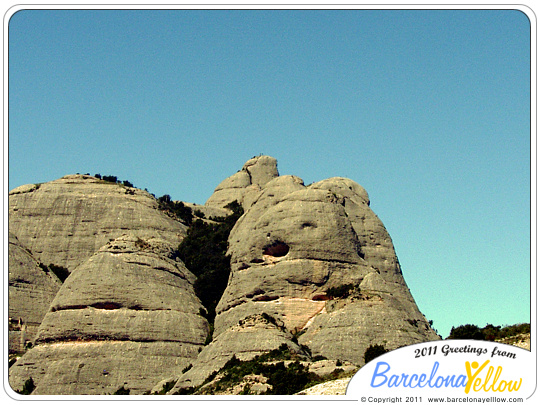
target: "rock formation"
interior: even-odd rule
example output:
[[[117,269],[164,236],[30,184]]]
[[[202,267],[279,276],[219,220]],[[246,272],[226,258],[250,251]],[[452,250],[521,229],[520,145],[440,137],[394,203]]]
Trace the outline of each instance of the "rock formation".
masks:
[[[279,176],[277,168],[277,159],[267,156],[257,156],[247,161],[244,165],[241,170],[221,182],[216,188],[214,192],[205,204],[206,207],[223,209],[228,204],[234,201],[238,202],[245,208],[251,205],[252,201],[260,190],[271,180]]]
[[[179,372],[196,357],[208,334],[208,323],[199,313],[203,308],[193,291],[194,276],[174,256],[175,249],[186,233],[186,226],[159,209],[154,197],[141,190],[103,181],[91,176],[73,175],[42,185],[19,187],[10,193],[10,230],[14,232],[10,249],[10,313],[28,323],[41,323],[35,340],[29,339],[34,345],[10,370],[10,385],[18,390],[30,376],[36,385],[35,394],[99,394],[112,393],[126,382],[132,393],[143,393],[165,377]],[[32,254],[42,262],[66,266],[72,272],[62,285],[50,274],[45,274]],[[30,272],[41,277],[36,287],[24,289]],[[20,239],[25,241],[26,249],[21,248]],[[32,299],[39,291],[39,299]]]
[[[389,235],[381,222],[369,207],[369,196],[363,188],[349,179],[333,178],[305,186],[299,177],[287,175],[268,180],[248,202],[244,199],[245,214],[239,219],[229,237],[229,253],[231,257],[231,277],[217,309],[213,342],[204,349],[191,370],[179,378],[175,390],[199,385],[213,372],[219,370],[233,354],[239,358],[248,359],[286,343],[293,351],[301,352],[304,345],[313,355],[349,361],[360,366],[364,364],[363,354],[371,344],[382,344],[388,349],[439,338],[418,309],[406,285]],[[266,314],[276,321],[274,325],[262,318],[259,314]],[[217,203],[213,195],[209,200],[213,207]],[[237,196],[246,194],[236,189]],[[215,193],[223,193],[219,187]]]
[[[160,237],[176,246],[186,234],[186,226],[157,210],[158,203],[149,193],[135,188],[105,181],[86,175],[68,175],[57,180],[46,183],[21,186],[9,192],[9,228],[23,245],[31,251],[35,258],[47,265],[52,263],[73,270],[108,242],[115,239],[128,231],[133,235],[144,237]]]
[[[110,394],[123,387],[133,394],[164,391],[166,386],[170,393],[192,392],[213,377],[233,356],[242,361],[284,347],[311,369],[323,369],[323,362],[346,362],[351,368],[364,365],[364,353],[370,345],[381,344],[387,349],[439,338],[418,309],[406,285],[389,234],[369,206],[369,196],[361,186],[346,178],[332,178],[306,186],[296,175],[279,176],[275,158],[260,155],[249,160],[240,171],[223,181],[204,205],[184,204],[208,216],[228,215],[227,205],[237,200],[245,210],[227,239],[232,273],[216,309],[216,319],[204,319],[206,311],[193,289],[196,278],[176,256],[176,248],[186,233],[186,225],[159,209],[157,201],[146,192],[117,184],[109,184],[91,176],[67,176],[53,182],[20,187],[10,192],[10,294],[31,294],[15,283],[16,273],[32,272],[37,281],[42,310],[29,315],[19,297],[10,303],[10,313],[40,323],[34,344],[10,369],[10,385],[18,390],[30,376],[36,384],[35,394]],[[71,273],[62,284],[38,265],[52,263],[67,267]],[[271,388],[262,377],[247,377],[262,392]]]
[[[125,383],[132,393],[144,393],[165,377],[178,373],[195,359],[209,332],[208,322],[199,314],[203,308],[193,291],[194,276],[178,261],[174,260],[174,248],[162,239],[144,239],[125,235],[107,244],[73,271],[59,290],[40,326],[34,347],[12,367],[10,381],[13,387],[22,386],[30,371],[37,388],[35,394],[94,394],[113,393]]]
[[[9,232],[9,279],[8,296],[10,324],[9,328],[10,343],[9,348],[10,352],[19,352],[23,351],[27,342],[32,342],[52,300],[53,300],[61,286],[61,281],[45,266],[33,257],[32,253],[21,244],[15,235]]]

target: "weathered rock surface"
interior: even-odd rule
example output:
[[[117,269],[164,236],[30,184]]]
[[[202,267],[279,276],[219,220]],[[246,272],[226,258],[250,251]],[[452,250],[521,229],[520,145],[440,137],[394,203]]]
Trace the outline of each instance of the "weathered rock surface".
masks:
[[[251,205],[253,199],[265,184],[274,178],[279,176],[277,168],[277,160],[269,156],[257,156],[247,161],[241,170],[221,182],[216,188],[213,194],[205,203],[206,207],[218,208],[222,208],[231,202],[238,201],[245,209]]]
[[[244,203],[245,213],[237,222],[229,237],[229,253],[231,257],[231,274],[228,285],[218,305],[213,341],[203,351],[190,371],[179,378],[174,390],[200,384],[213,372],[218,370],[234,354],[250,352],[253,356],[263,348],[267,351],[275,349],[284,342],[293,346],[293,337],[310,350],[312,355],[348,361],[357,366],[364,365],[364,352],[371,344],[381,344],[390,349],[425,341],[439,339],[417,307],[406,285],[391,239],[382,223],[369,207],[369,196],[363,188],[351,180],[337,177],[318,182],[306,187],[301,179],[295,176],[276,176],[278,170],[259,185],[260,191],[250,195],[248,204]],[[266,313],[282,327],[266,328],[249,327],[249,338],[232,338],[245,328],[245,322]],[[247,195],[251,183],[238,181],[246,175],[243,170],[227,180],[227,184],[236,184],[234,198]],[[219,188],[209,200],[214,204],[223,193],[224,188]],[[230,197],[217,204],[224,204]]]
[[[9,194],[10,246],[10,317],[22,318],[26,337],[35,344],[10,370],[10,386],[19,390],[30,376],[37,385],[35,394],[111,394],[123,384],[134,393],[146,392],[160,379],[178,373],[196,357],[209,332],[208,322],[198,314],[204,309],[192,290],[195,278],[175,256],[176,247],[186,234],[186,226],[159,209],[157,201],[147,191],[103,181],[89,175],[69,175],[55,181],[38,185],[20,186]],[[72,272],[63,284],[50,272],[45,272],[41,263],[67,267]]]
[[[390,238],[383,225],[370,208],[368,195],[362,187],[348,179],[333,178],[305,187],[297,177],[283,176],[268,183],[245,215],[238,221],[229,238],[232,272],[229,284],[217,308],[215,335],[219,335],[245,317],[257,313],[265,312],[282,321],[290,332],[302,332],[299,342],[308,346],[314,355],[322,355],[329,358],[347,360],[362,366],[364,350],[373,342],[381,343],[390,348],[438,338],[418,309],[406,285]],[[328,290],[346,285],[352,285],[356,290],[347,297],[330,297]]]
[[[28,377],[32,377],[37,387],[35,394],[76,394],[113,393],[121,382],[134,393],[143,393],[165,377],[178,373],[195,359],[209,332],[208,322],[199,313],[203,308],[193,291],[192,284],[195,278],[180,261],[174,259],[174,250],[170,243],[158,238],[143,239],[138,236],[125,235],[103,246],[99,251],[74,270],[61,287],[39,329],[35,347],[24,355],[10,370],[10,384],[15,389],[20,389]],[[90,379],[81,376],[80,372],[92,373]],[[107,370],[104,376],[101,370]]]
[[[41,395],[94,395],[112,394],[122,387],[129,389],[131,394],[143,394],[149,392],[151,387],[159,381],[172,375],[179,374],[190,363],[189,359],[197,356],[197,348],[192,345],[182,345],[176,342],[104,341],[72,341],[38,345],[30,350],[14,365],[10,369],[10,386],[19,390],[30,375],[37,386],[32,394]]]
[[[304,390],[294,395],[345,395],[348,385],[350,381],[350,378],[344,378],[340,379],[334,380],[319,384]]]
[[[26,248],[30,250],[36,259],[47,265],[53,264],[65,267],[71,271],[87,259],[108,242],[117,238],[128,231],[133,235],[143,237],[160,237],[176,246],[186,234],[186,226],[158,210],[157,201],[148,192],[131,187],[104,181],[88,175],[68,175],[57,180],[37,185],[20,186],[9,193],[9,224],[10,230]]]
[[[406,285],[390,236],[371,208],[368,193],[352,180],[336,177],[305,186],[302,179],[291,175],[279,176],[276,159],[264,155],[250,159],[239,172],[223,181],[204,205],[184,204],[207,217],[228,215],[227,204],[238,200],[245,210],[228,237],[228,253],[231,258],[231,275],[217,308],[213,328],[202,315],[207,312],[193,291],[196,278],[176,256],[176,248],[188,229],[179,220],[159,210],[157,201],[147,192],[83,175],[72,175],[46,184],[22,186],[10,192],[10,314],[39,324],[34,346],[10,368],[10,386],[19,390],[30,376],[37,386],[34,394],[109,394],[124,386],[133,394],[160,391],[176,382],[169,395],[199,386],[233,356],[245,361],[285,345],[315,372],[326,374],[337,364],[346,364],[351,370],[363,366],[365,349],[378,343],[389,349],[439,338],[419,310]],[[72,272],[63,284],[40,267],[40,263],[64,266]],[[268,385],[260,376],[248,376],[234,391],[249,383],[263,393]]]
[[[212,343],[204,348],[194,363],[192,368],[179,379],[171,393],[176,393],[183,388],[197,387],[202,384],[209,375],[223,367],[234,355],[240,360],[249,360],[260,354],[273,350],[285,343],[291,351],[301,354],[302,350],[298,344],[292,341],[292,335],[281,324],[277,324],[271,319],[264,315],[256,314],[242,320],[237,324],[213,339]]]
[[[42,321],[50,305],[61,286],[60,280],[51,272],[41,267],[39,261],[34,258],[29,250],[25,248],[13,234],[9,232],[9,280],[8,295],[10,325],[10,351],[19,352],[23,350],[26,342],[33,341],[38,328]]]

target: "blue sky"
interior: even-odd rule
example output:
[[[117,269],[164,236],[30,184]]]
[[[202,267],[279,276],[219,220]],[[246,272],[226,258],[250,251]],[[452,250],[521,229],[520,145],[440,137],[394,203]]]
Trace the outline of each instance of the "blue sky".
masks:
[[[23,184],[50,181],[71,173],[111,174],[158,195],[169,194],[175,199],[203,204],[220,181],[239,170],[246,160],[261,153],[277,157],[279,173],[301,176],[306,184],[335,176],[349,177],[365,187],[370,196],[372,209],[380,217],[392,237],[408,285],[420,309],[444,338],[452,327],[468,323],[503,325],[530,321],[530,22],[519,10],[153,10],[70,10],[21,10],[9,20],[9,190]]]

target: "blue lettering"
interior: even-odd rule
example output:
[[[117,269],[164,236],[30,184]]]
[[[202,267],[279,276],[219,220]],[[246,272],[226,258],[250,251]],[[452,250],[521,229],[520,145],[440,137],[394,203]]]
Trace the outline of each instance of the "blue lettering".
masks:
[[[416,388],[418,385],[418,375],[414,374],[411,377],[410,382],[409,380],[409,385],[407,385],[411,388]],[[412,383],[413,385],[413,380],[416,380],[417,384],[413,386]]]
[[[429,386],[432,388],[434,387],[431,382],[433,379],[434,378],[439,366],[439,362],[435,362],[433,367],[431,375],[428,381]]]
[[[396,375],[392,375],[389,380],[388,383],[388,387],[395,387],[399,386],[399,377]]]
[[[388,379],[385,374],[387,372],[390,370],[390,366],[388,363],[384,362],[377,362],[377,364],[370,385],[375,388],[384,385],[387,381]],[[376,377],[381,377],[385,379],[380,383],[376,384],[375,383]],[[383,371],[379,372],[379,367],[384,364],[387,368]]]
[[[458,386],[466,387],[467,383],[467,377],[464,375],[459,375],[456,381],[456,385],[452,385],[455,387],[460,387]]]
[[[407,374],[402,374],[402,377],[401,382],[402,382],[404,387],[408,387],[409,386],[407,382],[408,376]]]
[[[437,376],[440,363],[436,361],[433,365],[429,378],[423,372],[421,375],[415,374],[410,375],[403,373],[400,375],[394,374],[390,375],[391,366],[385,362],[377,362],[370,385],[374,388],[377,388],[386,385],[390,388],[402,386],[412,388],[423,388],[427,386],[433,388],[450,387],[466,387],[468,382],[466,375],[459,375]]]

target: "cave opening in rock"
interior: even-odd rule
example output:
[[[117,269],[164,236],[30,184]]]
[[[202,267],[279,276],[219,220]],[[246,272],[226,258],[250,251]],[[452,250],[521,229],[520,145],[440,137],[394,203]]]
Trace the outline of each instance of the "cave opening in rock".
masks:
[[[268,246],[263,249],[263,255],[266,255],[276,257],[282,257],[288,254],[290,248],[287,244],[283,242],[277,241]]]
[[[111,310],[118,309],[122,308],[122,305],[118,303],[112,302],[100,302],[90,305],[90,307],[97,309]]]

